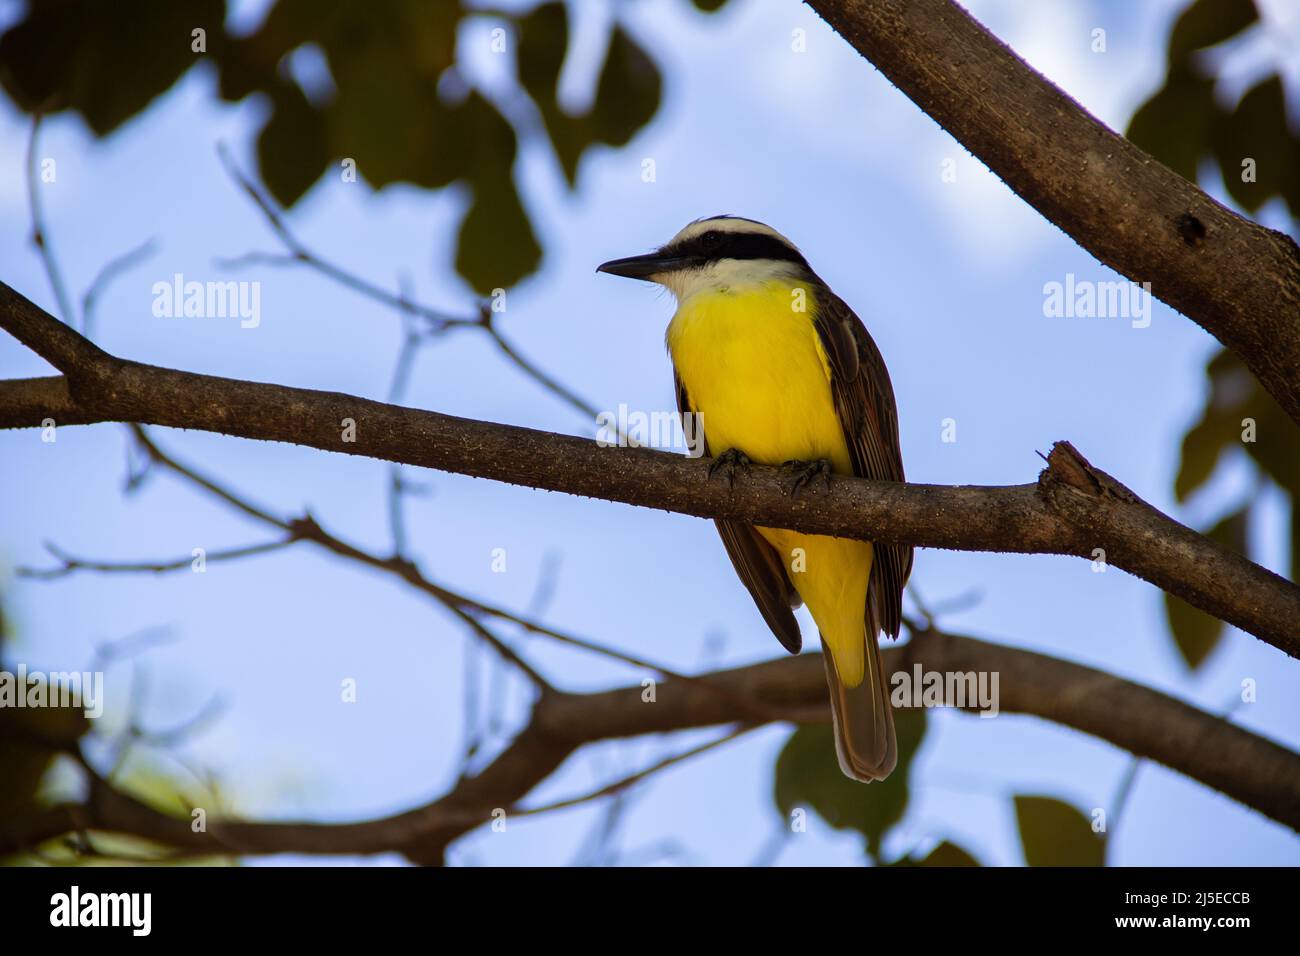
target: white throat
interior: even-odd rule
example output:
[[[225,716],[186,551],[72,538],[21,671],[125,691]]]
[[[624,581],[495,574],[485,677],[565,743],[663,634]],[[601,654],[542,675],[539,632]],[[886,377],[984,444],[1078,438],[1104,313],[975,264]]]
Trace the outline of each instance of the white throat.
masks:
[[[723,294],[743,294],[771,282],[797,280],[803,274],[796,264],[784,261],[767,259],[722,259],[700,268],[676,270],[654,276],[654,281],[669,290],[680,303],[700,293]]]

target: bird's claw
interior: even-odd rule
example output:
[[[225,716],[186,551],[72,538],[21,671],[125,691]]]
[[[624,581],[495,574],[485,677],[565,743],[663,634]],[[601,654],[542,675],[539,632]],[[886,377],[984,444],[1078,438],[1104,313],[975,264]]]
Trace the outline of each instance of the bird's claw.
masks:
[[[735,475],[737,470],[743,471],[747,477],[750,473],[750,459],[742,452],[734,447],[723,452],[710,463],[708,473],[710,480],[718,471],[724,471],[730,488],[734,488]]]
[[[815,479],[820,476],[828,490],[831,483],[832,468],[830,463],[826,458],[813,461],[790,460],[783,463],[782,468],[791,473],[787,486],[787,494],[794,496]]]

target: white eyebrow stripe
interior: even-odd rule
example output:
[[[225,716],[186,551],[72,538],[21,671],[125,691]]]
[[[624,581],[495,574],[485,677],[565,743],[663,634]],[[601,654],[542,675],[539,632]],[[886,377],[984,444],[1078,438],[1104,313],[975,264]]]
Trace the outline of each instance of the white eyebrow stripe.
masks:
[[[689,224],[670,240],[670,245],[689,240],[708,231],[765,235],[775,238],[798,252],[797,247],[784,236],[770,226],[757,221],[740,218],[716,218],[698,220]]]

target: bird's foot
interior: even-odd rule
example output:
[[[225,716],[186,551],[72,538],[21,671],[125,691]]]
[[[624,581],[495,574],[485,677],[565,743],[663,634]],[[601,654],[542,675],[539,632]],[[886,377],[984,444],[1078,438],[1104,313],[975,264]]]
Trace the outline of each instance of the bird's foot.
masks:
[[[831,463],[826,458],[812,461],[790,460],[783,463],[782,468],[791,474],[786,486],[787,494],[793,496],[820,476],[826,487],[830,487],[832,471]]]
[[[743,471],[747,477],[750,473],[750,459],[742,452],[734,448],[730,448],[719,455],[710,463],[708,471],[709,479],[720,471],[725,474],[730,488],[734,488],[735,475],[737,470]]]

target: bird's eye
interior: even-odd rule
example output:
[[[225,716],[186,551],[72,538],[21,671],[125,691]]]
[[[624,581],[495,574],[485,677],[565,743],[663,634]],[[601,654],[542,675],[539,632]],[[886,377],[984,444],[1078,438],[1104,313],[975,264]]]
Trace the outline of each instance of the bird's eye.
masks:
[[[722,236],[720,232],[711,230],[703,234],[700,239],[701,244],[707,249],[714,249],[718,247],[722,240]]]

